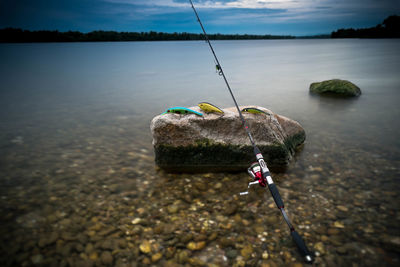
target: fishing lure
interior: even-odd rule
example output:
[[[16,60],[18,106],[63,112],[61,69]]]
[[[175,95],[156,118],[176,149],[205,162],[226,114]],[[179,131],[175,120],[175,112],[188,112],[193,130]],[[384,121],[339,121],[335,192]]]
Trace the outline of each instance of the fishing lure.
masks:
[[[182,107],[173,107],[168,109],[163,113],[160,115],[169,114],[167,113],[184,114],[182,115],[189,114],[194,114],[198,116],[203,116],[203,114],[201,113],[188,108]]]
[[[205,112],[208,113],[214,112],[216,113],[220,113],[224,114],[224,112],[219,108],[207,102],[202,102],[197,105]]]
[[[269,113],[264,111],[257,108],[250,107],[248,108],[244,108],[243,107],[242,112],[247,112],[255,114],[261,114],[272,115],[270,114]]]

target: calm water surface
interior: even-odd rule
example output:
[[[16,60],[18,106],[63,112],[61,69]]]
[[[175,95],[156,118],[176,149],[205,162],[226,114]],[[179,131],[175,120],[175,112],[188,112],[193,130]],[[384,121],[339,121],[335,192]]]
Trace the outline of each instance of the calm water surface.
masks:
[[[0,265],[5,266],[140,266],[144,265],[177,266],[185,265],[214,266],[283,266],[302,262],[271,197],[260,188],[255,188],[248,197],[239,198],[237,193],[245,189],[248,179],[245,172],[238,174],[166,174],[155,167],[149,125],[152,118],[172,106],[194,106],[203,100],[224,107],[234,106],[223,81],[215,72],[213,59],[205,42],[128,42],[112,43],[0,44],[0,223]],[[285,173],[274,174],[289,214],[310,247],[317,254],[315,266],[398,266],[400,257],[400,182],[400,108],[400,63],[400,40],[277,40],[273,41],[215,41],[214,46],[239,104],[260,105],[299,122],[306,130],[307,140]],[[312,96],[308,94],[309,83],[333,78],[347,79],[358,85],[362,91],[361,97],[354,99],[335,99]]]

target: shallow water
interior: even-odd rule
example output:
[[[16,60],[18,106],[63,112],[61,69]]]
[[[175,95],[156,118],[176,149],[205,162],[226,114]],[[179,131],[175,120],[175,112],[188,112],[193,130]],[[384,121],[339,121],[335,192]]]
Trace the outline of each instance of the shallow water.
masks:
[[[205,100],[224,108],[233,104],[222,80],[215,72],[211,55],[205,42],[129,42],[122,43],[26,44],[0,44],[0,169],[1,265],[99,266],[185,265],[232,266],[280,266],[302,262],[285,224],[270,195],[261,188],[254,188],[248,197],[239,197],[238,193],[246,188],[248,178],[246,173],[168,174],[156,169],[149,127],[150,119],[172,106],[193,106]],[[273,175],[291,218],[311,249],[317,253],[315,266],[395,266],[399,265],[400,239],[399,172],[400,160],[400,110],[397,103],[400,98],[400,67],[399,40],[279,40],[275,41],[214,41],[215,49],[240,105],[252,104],[263,106],[300,122],[306,131],[307,139],[286,172]],[[348,79],[360,87],[363,93],[358,99],[335,99],[312,96],[307,93],[310,82],[332,78]]]

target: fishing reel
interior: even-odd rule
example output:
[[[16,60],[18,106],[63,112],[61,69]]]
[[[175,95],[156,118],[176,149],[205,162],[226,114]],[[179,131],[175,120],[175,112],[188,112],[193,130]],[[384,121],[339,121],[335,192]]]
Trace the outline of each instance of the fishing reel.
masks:
[[[253,181],[248,183],[248,189],[253,185],[258,184],[262,187],[266,187],[267,183],[266,179],[263,176],[261,170],[261,168],[258,162],[255,162],[251,164],[247,171],[249,175],[253,178]],[[247,191],[244,192],[240,192],[240,195],[246,195],[250,193]]]

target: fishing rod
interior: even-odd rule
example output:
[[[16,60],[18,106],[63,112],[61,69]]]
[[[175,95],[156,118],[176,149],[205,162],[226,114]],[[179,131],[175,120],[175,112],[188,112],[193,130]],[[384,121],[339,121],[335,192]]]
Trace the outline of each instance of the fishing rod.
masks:
[[[284,208],[284,204],[277,187],[273,181],[269,170],[261,152],[255,143],[248,126],[237,103],[224,72],[221,66],[211,43],[206,32],[198,14],[193,4],[192,0],[189,0],[192,8],[204,34],[205,39],[208,44],[216,62],[216,68],[219,75],[222,76],[232,98],[238,112],[240,118],[247,134],[253,147],[257,162],[252,164],[248,170],[248,173],[253,177],[255,181],[248,184],[248,189],[251,185],[258,184],[263,187],[267,185],[276,205],[281,212],[285,221],[289,227],[291,235],[300,253],[304,258],[305,262],[310,263],[313,261],[311,254],[302,238],[295,229],[292,224]],[[249,192],[242,192],[241,195],[247,194]]]

